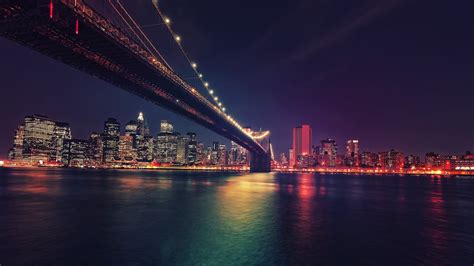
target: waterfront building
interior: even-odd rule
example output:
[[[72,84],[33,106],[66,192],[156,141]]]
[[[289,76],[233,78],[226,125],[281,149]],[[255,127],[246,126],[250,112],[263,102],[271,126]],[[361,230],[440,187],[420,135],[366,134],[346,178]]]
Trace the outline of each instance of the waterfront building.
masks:
[[[120,136],[119,141],[119,156],[121,160],[121,161],[128,162],[133,161],[137,159],[137,154],[136,150],[133,146],[133,142],[134,137],[130,135],[123,135],[125,136]]]
[[[56,122],[53,133],[52,141],[51,146],[52,144],[52,152],[50,156],[50,161],[61,162],[62,160],[62,153],[64,140],[72,138],[71,131],[70,127],[68,123],[60,122]]]
[[[240,146],[236,143],[237,142],[231,141],[231,145],[230,149],[228,153],[228,164],[231,165],[238,165],[239,163],[239,151],[238,146]]]
[[[425,163],[426,167],[430,168],[435,167],[439,167],[441,164],[441,158],[439,154],[432,152],[428,152],[430,153],[426,153],[425,158]]]
[[[237,146],[238,152],[238,158],[237,156],[238,164],[241,165],[248,165],[250,164],[249,157],[249,152],[243,147],[239,145]]]
[[[292,148],[294,155],[290,163],[291,166],[306,167],[307,157],[312,155],[312,130],[310,126],[304,123],[303,125],[293,128]]]
[[[180,136],[177,140],[177,148],[176,163],[184,165],[188,164],[187,163],[188,146],[189,140],[188,136]]]
[[[325,139],[320,141],[320,149],[319,158],[318,160],[321,166],[330,167],[335,167],[336,165],[337,149],[337,144],[335,140],[333,139]]]
[[[116,119],[112,118],[108,118],[104,124],[104,131],[101,135],[102,140],[103,144],[103,163],[111,163],[117,160],[120,160],[119,151],[120,123]]]
[[[100,166],[103,161],[103,142],[100,134],[96,133],[97,132],[92,132],[90,135],[88,142],[88,146],[87,157],[89,161],[90,166]]]
[[[366,151],[361,154],[361,166],[364,167],[368,167],[372,168],[377,166],[378,159],[378,155],[379,154]]]
[[[85,167],[88,163],[88,151],[89,141],[85,140],[75,139],[64,139],[63,144],[63,149],[61,153],[62,162],[65,166],[72,167]]]
[[[470,171],[474,171],[474,154],[471,154],[471,152],[466,152],[466,154],[462,156],[459,157],[455,162],[453,167],[452,168],[456,170]]]
[[[382,168],[395,169],[403,168],[404,166],[404,155],[402,152],[392,149],[392,150],[384,152],[380,152],[378,155],[378,166]]]
[[[155,157],[156,145],[156,140],[150,135],[137,135],[137,141],[138,145],[137,154],[137,161],[142,162],[151,162],[153,161]]]
[[[345,160],[345,164],[350,167],[358,167],[360,164],[359,142],[359,140],[352,139],[347,141],[346,150]]]
[[[204,165],[213,165],[213,150],[211,146],[208,146],[205,151],[205,158]],[[217,155],[216,156],[217,158]]]
[[[172,124],[166,120],[162,120],[160,127],[160,133],[157,135],[155,143],[155,158],[158,162],[163,163],[172,163],[176,162],[177,158],[177,148],[179,133],[174,133]]]
[[[416,167],[420,165],[420,157],[415,155],[409,155],[405,157],[405,167],[407,168]]]
[[[196,164],[197,160],[197,141],[196,134],[192,132],[188,132],[187,135],[188,139],[187,148],[187,155],[186,153],[187,160],[187,164],[192,165]]]
[[[205,164],[206,160],[206,151],[204,143],[200,142],[198,142],[196,146],[197,153],[196,158],[197,156],[196,163],[197,164],[202,165],[200,164]]]
[[[226,145],[224,144],[219,144],[218,149],[218,165],[223,166],[227,165],[227,152]]]
[[[210,158],[210,164],[214,165],[218,165],[219,163],[219,142],[213,142],[212,144],[212,148]]]
[[[69,126],[67,123],[59,122],[52,120],[46,116],[36,115],[25,116],[23,123],[18,126],[16,131],[12,150],[10,154],[11,159],[21,161],[32,163],[53,161],[56,162],[61,162],[61,151],[63,147],[63,139],[71,139],[71,134]]]
[[[23,145],[25,132],[25,128],[24,124],[20,124],[17,128],[15,132],[13,147],[10,152],[9,155],[9,160],[15,161],[19,161],[23,159]]]

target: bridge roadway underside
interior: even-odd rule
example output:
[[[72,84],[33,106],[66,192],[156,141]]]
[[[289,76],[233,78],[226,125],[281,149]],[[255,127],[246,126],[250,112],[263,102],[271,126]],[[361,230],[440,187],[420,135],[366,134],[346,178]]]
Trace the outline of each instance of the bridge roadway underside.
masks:
[[[197,96],[157,69],[150,60],[145,59],[106,32],[106,29],[87,18],[79,15],[74,10],[57,0],[52,1],[55,3],[53,17],[50,18],[49,0],[0,0],[0,35],[39,52],[45,55],[103,80],[183,116],[237,143],[248,150],[251,155],[251,172],[270,172],[270,163],[267,152],[252,138],[234,125],[221,113]],[[81,91],[70,91],[72,97]],[[76,33],[76,25],[77,21],[79,26]],[[104,17],[102,22],[107,21]]]

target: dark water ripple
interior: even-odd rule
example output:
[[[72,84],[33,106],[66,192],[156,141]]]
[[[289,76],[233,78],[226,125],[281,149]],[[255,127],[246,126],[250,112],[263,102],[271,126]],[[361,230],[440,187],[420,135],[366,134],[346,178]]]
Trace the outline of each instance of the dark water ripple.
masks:
[[[49,169],[0,169],[0,262],[1,266],[16,265],[474,265],[474,178],[457,178],[291,174],[250,174],[136,171],[104,171]]]

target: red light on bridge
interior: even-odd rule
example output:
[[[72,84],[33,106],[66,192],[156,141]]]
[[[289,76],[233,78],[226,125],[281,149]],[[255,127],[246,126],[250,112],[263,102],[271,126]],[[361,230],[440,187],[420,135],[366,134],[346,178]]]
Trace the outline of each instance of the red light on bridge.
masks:
[[[51,0],[49,6],[49,17],[52,18],[53,18],[53,1]]]
[[[79,23],[78,19],[76,19],[75,28],[75,34],[78,35],[79,33]]]

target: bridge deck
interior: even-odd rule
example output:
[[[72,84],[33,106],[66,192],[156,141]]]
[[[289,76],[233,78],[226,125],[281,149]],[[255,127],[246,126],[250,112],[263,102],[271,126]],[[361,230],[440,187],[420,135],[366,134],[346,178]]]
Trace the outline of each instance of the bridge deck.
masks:
[[[241,129],[221,111],[171,70],[143,49],[124,33],[100,15],[79,0],[54,0],[54,11],[50,18],[49,0],[26,0],[22,1],[6,0],[0,0],[0,35],[22,44],[50,57],[81,70],[184,116],[213,131],[237,143],[256,155],[265,156],[267,153],[259,143]],[[76,20],[79,24],[79,33],[76,33]]]

